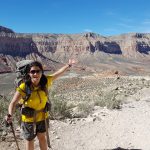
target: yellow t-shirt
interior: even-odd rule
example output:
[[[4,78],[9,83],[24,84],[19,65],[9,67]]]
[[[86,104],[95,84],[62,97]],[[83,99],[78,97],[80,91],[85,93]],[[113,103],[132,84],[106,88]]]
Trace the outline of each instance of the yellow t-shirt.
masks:
[[[31,94],[29,98],[25,103],[24,105],[25,107],[29,107],[34,109],[38,111],[39,110],[41,110],[45,108],[46,103],[48,100],[48,98],[45,92],[38,87],[33,87]],[[48,113],[46,113],[46,115],[44,118],[45,113],[43,112],[38,112],[36,116],[36,122],[44,120],[45,117],[47,118],[48,117]],[[23,84],[19,84],[21,85],[16,89],[22,96],[23,98],[26,95],[25,90],[25,83],[21,83]],[[46,76],[47,80],[47,85],[46,85],[48,89],[51,87],[53,80],[53,76],[49,75],[50,76]],[[32,117],[28,117],[24,115],[22,115],[22,121],[25,122],[33,122],[34,120],[34,118]],[[22,98],[21,101],[24,101]]]

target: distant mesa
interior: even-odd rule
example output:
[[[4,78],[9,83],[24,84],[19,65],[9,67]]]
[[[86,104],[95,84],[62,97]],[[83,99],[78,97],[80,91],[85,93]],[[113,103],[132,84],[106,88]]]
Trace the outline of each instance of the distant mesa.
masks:
[[[0,27],[0,33],[4,33],[2,32],[7,33],[16,33],[14,31],[8,28],[1,26]]]

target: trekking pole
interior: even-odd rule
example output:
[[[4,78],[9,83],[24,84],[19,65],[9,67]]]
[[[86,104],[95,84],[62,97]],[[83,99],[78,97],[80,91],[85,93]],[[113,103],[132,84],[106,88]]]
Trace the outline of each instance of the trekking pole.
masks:
[[[51,148],[49,135],[48,128],[48,123],[46,117],[45,118],[45,125],[46,131],[47,143],[48,147]]]
[[[12,131],[16,144],[18,150],[20,150],[19,147],[15,133],[13,125],[13,123],[10,123],[10,124]]]

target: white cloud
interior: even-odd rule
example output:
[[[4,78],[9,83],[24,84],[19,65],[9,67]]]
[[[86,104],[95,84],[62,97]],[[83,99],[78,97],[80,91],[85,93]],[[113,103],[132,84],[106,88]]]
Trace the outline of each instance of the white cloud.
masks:
[[[94,32],[90,29],[85,29],[82,31],[87,32]]]
[[[119,30],[112,28],[111,28],[105,28],[104,31],[107,32],[115,32]]]
[[[145,25],[150,24],[150,19],[146,19],[141,23]]]
[[[118,23],[117,25],[122,27],[129,28],[134,28],[134,26],[124,23]]]
[[[137,32],[146,33],[150,33],[150,27],[146,27],[140,26],[137,30],[139,31]]]
[[[120,18],[121,21],[125,23],[132,23],[134,20],[130,18]]]

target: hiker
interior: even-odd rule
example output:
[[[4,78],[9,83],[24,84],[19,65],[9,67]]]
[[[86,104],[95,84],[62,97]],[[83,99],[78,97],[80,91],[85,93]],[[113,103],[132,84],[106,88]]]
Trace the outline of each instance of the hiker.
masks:
[[[21,126],[23,131],[23,135],[26,141],[26,150],[34,150],[34,138],[37,136],[41,150],[47,150],[46,129],[46,125],[44,119],[49,117],[48,116],[48,112],[42,111],[45,109],[48,99],[47,94],[47,90],[52,84],[53,80],[57,79],[60,76],[70,67],[74,64],[75,64],[75,60],[73,59],[69,59],[69,62],[57,71],[51,75],[44,75],[44,73],[43,68],[41,63],[37,61],[32,62],[28,67],[27,69],[26,82],[19,84],[21,85],[17,88],[13,98],[9,105],[8,111],[8,115],[6,117],[6,121],[10,124],[11,124],[13,119],[13,115],[15,108],[16,104],[22,100],[23,102],[23,97],[25,97],[26,96],[25,91],[25,84],[29,85],[31,89],[31,93],[29,98],[28,99],[24,104],[22,109],[21,122]]]

